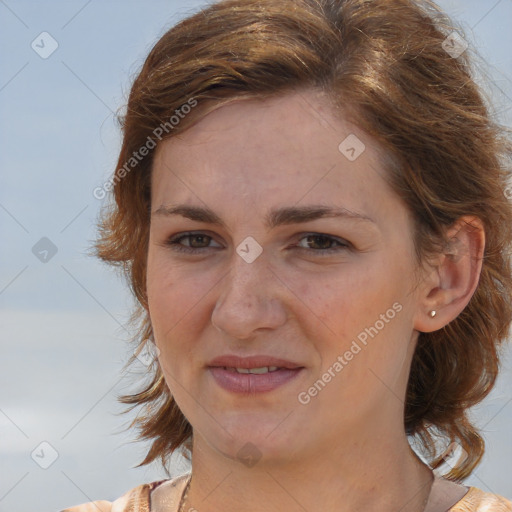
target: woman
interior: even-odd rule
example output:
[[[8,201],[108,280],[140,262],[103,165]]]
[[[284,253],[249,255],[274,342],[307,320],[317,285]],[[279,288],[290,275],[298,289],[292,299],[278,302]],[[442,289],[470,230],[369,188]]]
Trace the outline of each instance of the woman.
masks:
[[[123,124],[124,142],[112,184],[115,201],[103,215],[97,249],[102,260],[123,265],[140,306],[138,344],[156,348],[151,380],[140,393],[122,398],[123,403],[144,406],[135,422],[143,439],[153,440],[143,465],[160,458],[164,466],[173,452],[181,448],[191,461],[191,474],[139,486],[112,503],[99,501],[67,509],[71,511],[314,511],[512,511],[511,500],[461,483],[479,463],[485,448],[483,440],[467,415],[467,409],[487,396],[496,381],[501,344],[506,340],[512,317],[510,251],[512,240],[512,207],[504,192],[512,154],[510,142],[490,117],[471,74],[464,46],[435,5],[405,0],[227,0],[209,6],[170,29],[154,46],[132,88]],[[448,444],[459,456],[444,478],[432,470],[442,467]],[[416,438],[426,462],[411,449],[407,436]]]

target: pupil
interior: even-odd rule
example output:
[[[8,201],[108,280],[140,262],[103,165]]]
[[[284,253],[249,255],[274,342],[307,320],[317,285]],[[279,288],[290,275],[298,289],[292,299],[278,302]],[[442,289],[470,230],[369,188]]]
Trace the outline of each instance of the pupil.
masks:
[[[204,239],[207,238],[203,235],[194,235],[196,236],[192,237],[192,240],[203,239],[203,242],[205,241]],[[194,245],[193,243],[192,245]],[[200,243],[201,245],[201,242]]]
[[[317,244],[324,247],[321,248],[329,248],[325,246],[330,244],[330,240],[325,237],[317,235],[315,235],[310,238],[313,238],[314,242],[314,244],[319,243]],[[324,242],[324,244],[321,243],[322,239]]]

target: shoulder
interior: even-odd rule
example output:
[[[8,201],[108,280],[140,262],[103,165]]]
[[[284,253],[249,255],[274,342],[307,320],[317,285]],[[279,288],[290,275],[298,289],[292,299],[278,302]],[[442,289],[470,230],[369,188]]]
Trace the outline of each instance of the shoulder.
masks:
[[[504,497],[496,494],[486,492],[476,487],[470,487],[469,490],[465,496],[448,511],[451,512],[512,512],[512,501],[511,501]]]
[[[171,490],[171,493],[166,493],[167,496],[174,495],[179,498],[181,496],[180,492],[186,483],[189,473],[169,480],[162,480],[140,485],[128,491],[113,502],[103,500],[90,502],[64,509],[60,512],[136,512],[140,510],[149,510],[150,501],[153,497],[152,491],[165,487],[167,490]]]

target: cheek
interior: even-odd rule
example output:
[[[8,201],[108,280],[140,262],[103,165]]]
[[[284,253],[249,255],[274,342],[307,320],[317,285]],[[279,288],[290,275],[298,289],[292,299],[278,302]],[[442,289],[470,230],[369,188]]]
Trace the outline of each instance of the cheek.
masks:
[[[187,378],[185,373],[186,365],[180,364],[184,359],[189,359],[191,347],[190,341],[193,334],[190,330],[191,326],[187,324],[187,310],[190,310],[186,288],[171,284],[177,280],[168,278],[154,268],[150,271],[148,265],[148,275],[147,286],[149,314],[155,343],[160,352],[159,359],[159,364],[163,372],[166,383],[174,396],[180,392],[175,382],[184,382]]]
[[[367,320],[375,315],[375,311],[380,311],[385,305],[384,312],[392,303],[388,304],[393,293],[390,287],[378,281],[386,274],[381,266],[362,265],[341,266],[337,270],[321,276],[315,276],[300,274],[293,276],[292,282],[299,283],[296,287],[298,296],[311,312],[328,326],[337,334],[342,334],[347,331],[352,331],[351,326],[357,325],[361,328]]]
[[[406,292],[404,286],[407,281],[407,269],[405,263],[380,253],[368,257],[364,263],[342,267],[326,276],[314,278],[296,275],[298,295],[309,310],[300,320],[303,330],[311,335],[321,356],[323,366],[329,366],[336,360],[337,356],[351,350],[358,353],[346,355],[359,363],[350,363],[350,368],[345,373],[353,374],[358,385],[362,385],[359,372],[364,368],[364,377],[367,377],[368,368],[386,368],[385,373],[393,372],[392,367],[400,367],[407,347],[411,332]],[[321,320],[320,331],[318,320]]]
[[[169,271],[167,266],[156,257],[152,256],[150,251],[148,255],[147,284],[148,307],[156,343],[161,347],[166,344],[166,339],[172,337],[180,320],[185,316],[186,312],[185,307],[188,301],[187,296],[187,288],[179,285],[180,281]]]
[[[205,318],[202,317],[208,293],[214,286],[215,280],[209,279],[207,274],[200,272],[187,272],[178,264],[170,265],[164,256],[157,256],[148,255],[147,288],[149,313],[156,343],[162,351],[170,353],[191,349],[195,339],[199,339],[197,332],[204,324]]]

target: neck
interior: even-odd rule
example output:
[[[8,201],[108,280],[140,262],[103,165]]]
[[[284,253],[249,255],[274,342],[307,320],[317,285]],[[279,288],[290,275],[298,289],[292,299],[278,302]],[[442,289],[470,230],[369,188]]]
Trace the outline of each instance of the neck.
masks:
[[[328,454],[328,457],[316,455],[308,458],[292,456],[278,462],[261,460],[251,467],[220,454],[199,436],[195,435],[192,459],[192,479],[186,502],[182,510],[204,510],[206,504],[209,512],[240,510],[251,512],[280,512],[284,509],[288,512],[302,512],[316,510],[343,512],[395,512],[400,511],[423,512],[432,484],[433,474],[411,449],[404,434],[401,438],[393,439],[381,433],[377,435],[373,431],[372,435],[359,435],[354,443],[326,442],[327,446],[319,447],[316,453]]]

